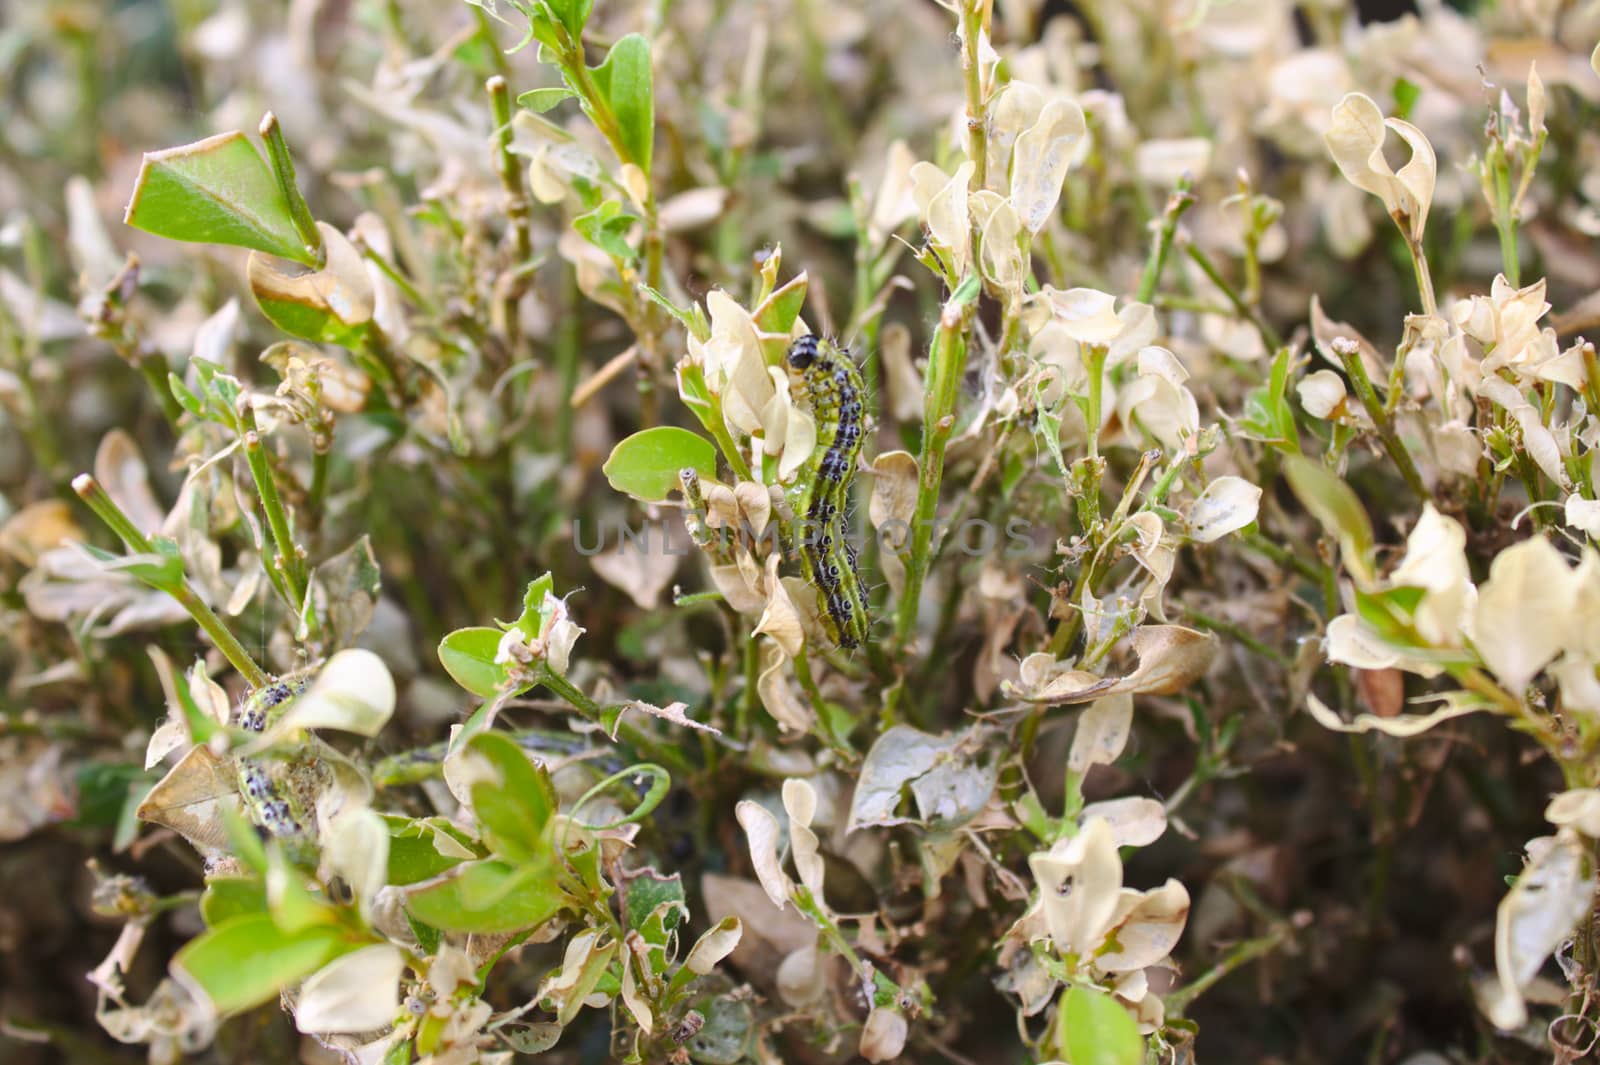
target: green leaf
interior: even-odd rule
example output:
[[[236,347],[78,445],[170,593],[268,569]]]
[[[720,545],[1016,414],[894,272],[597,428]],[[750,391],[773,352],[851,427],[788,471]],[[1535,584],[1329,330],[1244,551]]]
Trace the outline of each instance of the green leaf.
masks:
[[[765,333],[780,334],[785,345],[802,308],[808,289],[808,276],[804,271],[771,293],[754,311],[752,317],[758,329]]]
[[[714,478],[716,473],[716,452],[713,444],[697,434],[677,427],[662,426],[635,433],[617,444],[603,466],[603,471],[613,488],[642,501],[661,501],[678,487],[680,470],[693,467],[705,478]]]
[[[628,157],[623,161],[635,163],[648,176],[651,170],[654,128],[653,88],[650,47],[644,36],[634,33],[617,40],[601,65],[592,69],[593,79],[601,95],[609,105],[618,122],[623,148]]]
[[[1059,1048],[1070,1065],[1143,1065],[1145,1048],[1135,1021],[1113,996],[1101,991],[1083,986],[1073,986],[1065,994],[1058,1023]]]
[[[465,858],[442,853],[436,841],[439,835],[447,836],[465,850],[474,851],[473,845],[459,830],[440,817],[415,820],[396,815],[384,815],[390,834],[387,883],[398,886],[413,884],[438,876],[460,864]]]
[[[70,823],[82,827],[110,828],[117,824],[132,795],[135,806],[159,779],[133,763],[84,762],[77,770],[75,777],[77,797],[75,816]]]
[[[467,691],[486,699],[492,699],[501,694],[501,687],[508,678],[506,668],[494,661],[503,633],[499,629],[487,627],[472,627],[457,630],[446,635],[441,641],[438,652],[441,663],[454,680]]]
[[[1279,450],[1290,453],[1299,453],[1298,431],[1287,395],[1291,359],[1289,349],[1283,349],[1274,359],[1269,382],[1247,393],[1240,423],[1247,435],[1270,444]]]
[[[172,961],[202,988],[220,1013],[232,1013],[271,1001],[283,989],[361,944],[349,941],[337,927],[324,924],[312,925],[293,932],[283,932],[268,913],[258,913],[234,917],[205,932],[181,949]]]
[[[551,857],[550,845],[543,832],[559,805],[547,771],[534,765],[518,745],[503,733],[485,732],[474,737],[468,744],[468,751],[486,760],[497,779],[480,779],[471,786],[472,803],[485,842],[499,855],[519,863],[535,859],[547,862]]]
[[[614,200],[606,200],[588,212],[573,219],[573,226],[585,239],[607,253],[628,263],[638,258],[638,251],[626,240],[626,235],[638,218],[622,211],[621,204]]]
[[[410,889],[406,905],[412,917],[441,930],[470,933],[502,933],[520,931],[543,923],[560,910],[566,900],[548,865],[536,864],[514,867],[496,859],[466,863],[444,876]]]
[[[1371,581],[1375,575],[1371,556],[1374,538],[1368,515],[1356,494],[1344,481],[1319,463],[1299,455],[1287,455],[1284,459],[1284,473],[1294,494],[1323,527],[1339,541],[1346,566],[1359,581]]]
[[[326,263],[321,269],[310,269],[257,255],[250,256],[247,272],[252,294],[263,313],[280,329],[296,337],[353,348],[361,347],[371,329],[376,297],[365,263],[346,236],[324,223],[319,226],[326,253]]]
[[[209,881],[199,903],[201,914],[208,927],[216,927],[233,918],[265,913],[268,905],[265,884],[259,877],[216,877]]]
[[[1392,92],[1395,102],[1395,117],[1404,120],[1409,119],[1422,90],[1418,85],[1403,77],[1396,79],[1392,87]]]
[[[270,168],[242,132],[232,130],[191,144],[146,154],[123,220],[129,225],[173,240],[241,246],[310,265],[316,260],[299,237],[289,207]]]
[[[578,42],[593,6],[593,0],[545,0],[546,5],[567,31],[574,43]]]
[[[676,873],[664,877],[653,868],[644,868],[626,880],[624,887],[625,901],[625,917],[628,928],[637,931],[650,947],[648,956],[652,972],[659,974],[666,970],[671,960],[667,955],[667,948],[672,939],[672,934],[688,913],[680,876]]]
[[[311,926],[334,924],[337,919],[335,911],[318,897],[306,886],[304,873],[286,859],[281,849],[275,845],[268,850],[268,866],[266,886],[269,911],[275,923],[286,933],[297,933]]]
[[[548,606],[549,597],[553,595],[553,576],[547,572],[528,584],[523,601],[523,611],[513,626],[523,633],[530,641],[543,636],[546,627],[556,608],[552,600]]]
[[[659,906],[670,905],[676,914],[667,927],[676,927],[677,918],[686,914],[685,895],[679,874],[662,875],[653,868],[644,868],[625,880],[625,915],[628,928],[636,930],[643,929],[647,921]]]
[[[661,307],[671,315],[693,336],[699,341],[704,342],[710,339],[710,326],[703,309],[698,303],[692,304],[689,309],[680,308],[660,292],[646,284],[640,283],[637,288],[647,299]]]
[[[568,87],[548,87],[530,90],[521,94],[517,98],[518,105],[534,112],[542,114],[549,111],[563,102],[577,95]]]

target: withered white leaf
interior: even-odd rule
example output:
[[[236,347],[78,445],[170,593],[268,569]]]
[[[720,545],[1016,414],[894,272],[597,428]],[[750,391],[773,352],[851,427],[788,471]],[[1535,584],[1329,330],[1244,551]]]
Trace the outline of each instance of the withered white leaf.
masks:
[[[1079,715],[1068,757],[1068,768],[1075,773],[1086,773],[1093,765],[1108,765],[1114,763],[1121,754],[1130,733],[1133,708],[1132,694],[1120,692],[1097,699]]]
[[[339,1033],[372,1031],[383,1028],[392,1022],[399,1008],[399,980],[407,965],[403,953],[391,943],[381,943],[362,948],[332,961],[306,979],[294,1008],[296,1027],[304,1033]]]

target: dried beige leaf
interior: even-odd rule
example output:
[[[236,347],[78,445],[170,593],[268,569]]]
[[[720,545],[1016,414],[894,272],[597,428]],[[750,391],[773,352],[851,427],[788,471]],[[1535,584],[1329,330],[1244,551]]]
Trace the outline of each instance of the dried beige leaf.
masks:
[[[768,640],[763,643],[762,655],[763,667],[757,679],[757,691],[765,708],[785,731],[808,732],[815,720],[815,715],[809,706],[798,698],[789,682],[786,668],[790,658],[776,641]]]
[[[1387,210],[1413,243],[1421,241],[1434,192],[1437,168],[1435,153],[1423,133],[1407,121],[1384,117],[1377,105],[1363,93],[1349,93],[1333,110],[1331,123],[1323,139],[1345,179],[1382,200]],[[1412,149],[1411,159],[1396,173],[1384,158],[1383,145],[1387,130],[1393,130]]]
[[[788,954],[779,966],[776,973],[776,983],[779,996],[789,1008],[800,1009],[816,1001],[826,989],[825,971],[815,943],[810,943]]]
[[[1479,591],[1473,622],[1474,643],[1485,663],[1507,689],[1519,697],[1537,673],[1559,653],[1568,637],[1575,597],[1571,569],[1558,551],[1543,537],[1530,538],[1499,553],[1491,565],[1489,578]]]
[[[820,841],[810,827],[816,814],[818,800],[816,792],[810,782],[801,778],[791,778],[785,781],[782,790],[782,801],[789,818],[789,838],[796,869],[802,881],[818,904],[824,904],[823,887],[824,866],[820,854]]]
[[[1400,738],[1408,738],[1426,731],[1445,721],[1492,708],[1490,704],[1469,696],[1449,701],[1439,710],[1425,715],[1403,714],[1392,717],[1382,717],[1371,714],[1359,714],[1352,722],[1346,723],[1314,694],[1307,694],[1307,710],[1315,720],[1325,728],[1341,733],[1362,733],[1373,731]]]
[[[1035,853],[1029,857],[1029,866],[1039,886],[1041,906],[1050,937],[1060,954],[1089,955],[1101,946],[1116,910],[1122,885],[1122,867],[1112,829],[1104,819],[1089,819],[1077,834],[1058,842],[1048,851]]]
[[[908,1033],[908,1022],[902,1014],[890,1008],[874,1006],[862,1028],[859,1052],[867,1061],[877,1063],[891,1060],[900,1056],[904,1049]]]
[[[1117,690],[1141,694],[1175,695],[1205,674],[1216,652],[1216,640],[1210,634],[1174,625],[1146,625],[1133,632],[1132,644],[1139,661],[1138,669],[1117,684]]]
[[[1013,151],[1011,175],[1010,201],[1015,210],[1014,218],[1030,233],[1038,233],[1054,213],[1067,172],[1073,161],[1078,145],[1087,134],[1085,116],[1076,101],[1058,98],[1045,105],[1034,123],[1017,137]]]
[[[139,529],[149,535],[161,530],[165,515],[150,487],[146,465],[133,438],[121,429],[113,429],[103,438],[96,452],[94,468],[96,479]]]
[[[722,919],[700,936],[685,959],[684,965],[689,971],[699,975],[706,975],[712,972],[717,965],[737,949],[743,933],[743,924],[738,916],[729,916]]]
[[[887,523],[896,523],[884,536],[884,546],[891,551],[898,550],[908,543],[916,504],[918,480],[918,466],[915,457],[903,450],[881,453],[872,464],[872,491],[868,506],[868,517],[874,528],[882,531]]]
[[[321,270],[310,270],[259,252],[252,252],[248,261],[249,282],[258,299],[298,304],[318,313],[330,315],[346,328],[362,326],[372,321],[375,307],[374,290],[362,258],[342,232],[320,221],[317,225],[326,251],[326,262]]]
[[[1131,796],[1087,804],[1082,810],[1079,820],[1084,822],[1096,818],[1103,819],[1110,826],[1117,846],[1144,846],[1155,841],[1165,832],[1167,821],[1165,806],[1157,800],[1138,796]]]
[[[1187,514],[1190,539],[1200,543],[1209,543],[1247,526],[1256,520],[1261,494],[1261,487],[1234,475],[1225,475],[1214,479],[1191,505]]]
[[[625,549],[620,547],[597,555],[590,559],[590,564],[602,579],[625,593],[643,610],[654,610],[659,605],[661,594],[670,583],[682,557],[672,550]]]
[[[32,567],[45,553],[70,541],[83,542],[88,537],[74,519],[70,506],[64,500],[46,499],[27,504],[0,525],[0,551],[27,567]]]
[[[1323,369],[1310,374],[1297,383],[1296,390],[1303,408],[1313,417],[1321,419],[1330,419],[1342,412],[1347,395],[1344,379],[1333,370]]]
[[[392,944],[382,943],[358,949],[331,962],[306,979],[294,1007],[296,1027],[303,1033],[335,1033],[372,1031],[384,1028],[392,1022],[399,1009],[399,981],[406,967],[404,954]]]
[[[1067,761],[1068,769],[1077,773],[1086,773],[1093,765],[1110,765],[1120,756],[1130,734],[1133,708],[1132,694],[1121,692],[1097,699],[1079,715]]]
[[[886,380],[886,410],[895,421],[904,424],[914,423],[922,418],[924,406],[924,384],[922,375],[913,362],[910,331],[901,323],[895,322],[885,325],[880,336],[879,352]]]
[[[1120,972],[1143,969],[1160,962],[1170,954],[1181,936],[1190,910],[1190,898],[1184,884],[1170,878],[1161,888],[1146,892],[1122,892],[1112,923],[1116,948],[1095,957],[1095,965],[1106,972]]]
[[[336,652],[325,664],[307,690],[293,701],[271,729],[260,737],[250,749],[265,749],[296,730],[327,728],[369,737],[376,736],[392,716],[396,702],[396,691],[392,675],[383,660],[373,652],[358,647]]]
[[[1552,837],[1544,837],[1528,842],[1529,863],[1498,907],[1495,937],[1497,986],[1492,990],[1485,1005],[1489,1020],[1502,1030],[1521,1027],[1528,1017],[1522,994],[1553,951],[1570,935],[1575,925],[1593,906],[1596,884],[1583,844],[1573,832],[1563,831]]]
[[[626,704],[626,709],[639,711],[676,725],[720,735],[720,730],[708,724],[690,718],[687,713],[688,705],[678,700],[662,708],[638,699]]]
[[[228,764],[204,745],[193,747],[151,790],[137,808],[136,815],[140,820],[162,825],[172,829],[203,851],[223,848],[228,843],[221,810],[226,806],[238,813],[242,811],[235,776]]]
[[[777,850],[780,833],[780,827],[776,817],[762,805],[752,800],[741,800],[735,807],[736,818],[746,834],[753,868],[762,887],[775,907],[783,908],[788,902],[793,884],[781,867]]]
[[[1559,827],[1570,827],[1593,839],[1600,839],[1600,789],[1590,788],[1580,788],[1565,791],[1551,799],[1545,810],[1545,819]]]

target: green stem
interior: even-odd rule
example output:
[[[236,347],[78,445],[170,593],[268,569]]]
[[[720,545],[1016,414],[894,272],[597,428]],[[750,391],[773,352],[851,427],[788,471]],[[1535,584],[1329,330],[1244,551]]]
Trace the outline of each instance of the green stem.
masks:
[[[1089,459],[1098,458],[1098,436],[1101,426],[1105,364],[1109,351],[1108,346],[1101,344],[1088,344],[1083,347],[1083,359],[1088,378],[1088,390],[1085,398],[1083,411],[1085,419],[1086,439]]]
[[[1389,414],[1377,396],[1360,354],[1359,345],[1343,337],[1334,339],[1331,347],[1339,357],[1357,395],[1368,415],[1372,420],[1383,446],[1414,493],[1423,501],[1431,501],[1432,497],[1408,451],[1396,432]]]
[[[1179,1017],[1192,1001],[1234,971],[1274,950],[1288,938],[1289,930],[1286,925],[1280,925],[1265,935],[1241,942],[1228,951],[1218,963],[1185,986],[1164,996],[1163,1000],[1169,1017]]]
[[[904,646],[915,627],[921,593],[928,567],[946,448],[954,428],[954,408],[967,358],[966,327],[971,301],[962,301],[960,292],[945,305],[930,351],[917,493],[905,584],[898,607],[895,638]]]
[[[1261,318],[1244,300],[1232,285],[1225,279],[1206,255],[1192,242],[1185,246],[1188,255],[1202,271],[1224,294],[1238,315],[1256,329],[1270,351],[1275,351],[1283,346],[1281,338],[1272,327]]]
[[[979,47],[983,29],[983,10],[985,6],[982,0],[962,0],[960,19],[963,46],[961,55],[966,103],[967,153],[975,168],[970,186],[974,191],[986,188],[987,172],[987,127],[986,106],[982,92]]]
[[[252,658],[217,615],[199,596],[181,573],[176,584],[152,585],[172,596],[184,608],[253,689],[270,682],[270,677]],[[74,491],[121,541],[129,551],[137,555],[159,554],[156,545],[133,522],[91,475],[81,474],[71,482]]]
[[[267,459],[256,424],[253,409],[245,406],[242,421],[245,431],[243,438],[244,451],[272,536],[276,553],[272,563],[282,577],[297,623],[304,613],[307,575],[304,560],[293,538],[291,527]]]
[[[1513,288],[1520,288],[1520,269],[1516,231],[1517,220],[1510,187],[1509,164],[1502,146],[1498,140],[1492,145],[1486,165],[1490,167],[1492,172],[1495,200],[1495,223],[1499,239],[1503,270],[1508,281]]]
[[[1192,177],[1186,173],[1179,181],[1167,202],[1147,259],[1136,298],[1138,302],[1150,303],[1154,297],[1180,218],[1195,202]]]
[[[309,207],[297,185],[294,164],[275,114],[268,110],[260,123],[259,132],[267,147],[270,162],[280,190],[288,205],[293,224],[314,264],[320,267],[327,261],[322,237]]]
[[[1412,260],[1423,312],[1428,315],[1437,315],[1437,303],[1429,265],[1425,252],[1420,243],[1407,240],[1408,250]]]
[[[556,435],[559,449],[564,458],[571,460],[575,449],[573,434],[574,408],[563,398],[572,396],[576,388],[580,364],[582,341],[581,293],[578,287],[575,267],[562,265],[562,296],[563,314],[555,336],[555,358],[560,387],[558,395],[564,399],[558,403]]]
[[[508,199],[507,213],[513,227],[517,252],[517,265],[520,266],[532,257],[533,250],[530,226],[531,205],[525,189],[517,157],[513,151],[512,108],[510,95],[506,79],[499,74],[487,80],[486,87],[489,94],[494,118],[497,147],[497,166],[501,182]]]

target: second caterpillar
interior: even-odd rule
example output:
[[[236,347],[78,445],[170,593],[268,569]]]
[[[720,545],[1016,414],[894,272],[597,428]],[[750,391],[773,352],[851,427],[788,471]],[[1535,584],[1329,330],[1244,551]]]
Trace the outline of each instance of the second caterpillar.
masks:
[[[846,534],[846,512],[858,460],[865,437],[865,409],[862,380],[849,352],[831,341],[808,335],[793,340],[785,358],[796,396],[816,420],[816,446],[797,480],[796,514],[801,524],[800,547],[805,568],[820,597],[820,619],[829,637],[841,648],[854,649],[866,639],[868,624],[866,606],[859,581],[856,553]]]

